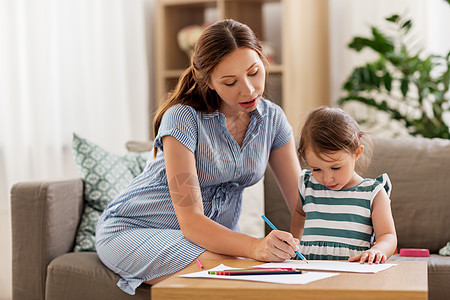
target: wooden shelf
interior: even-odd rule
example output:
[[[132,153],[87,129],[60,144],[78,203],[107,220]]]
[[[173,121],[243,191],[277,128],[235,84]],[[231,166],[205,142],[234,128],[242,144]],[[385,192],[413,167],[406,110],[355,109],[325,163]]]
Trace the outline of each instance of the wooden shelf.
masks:
[[[164,78],[179,78],[181,74],[186,70],[184,69],[173,69],[169,70],[165,70],[163,74]]]
[[[284,69],[283,65],[279,64],[270,64],[269,67],[269,73],[271,74],[278,73],[282,74],[283,73],[283,69]]]

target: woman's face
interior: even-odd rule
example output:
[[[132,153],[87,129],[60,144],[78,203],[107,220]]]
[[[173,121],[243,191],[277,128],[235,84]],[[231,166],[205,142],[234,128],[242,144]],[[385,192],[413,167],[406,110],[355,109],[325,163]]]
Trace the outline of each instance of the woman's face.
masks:
[[[224,57],[222,61],[216,66],[211,75],[209,86],[211,89],[215,90],[222,100],[218,110],[228,116],[235,116],[241,113],[247,113],[253,111],[256,107],[263,93],[265,85],[265,69],[262,61],[259,57],[256,51],[245,47],[241,47]]]

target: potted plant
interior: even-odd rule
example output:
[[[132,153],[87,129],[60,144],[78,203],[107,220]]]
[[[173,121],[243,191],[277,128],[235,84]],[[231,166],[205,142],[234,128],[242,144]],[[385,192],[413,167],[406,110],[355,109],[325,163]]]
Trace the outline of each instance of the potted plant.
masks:
[[[377,59],[362,66],[356,67],[343,85],[345,95],[338,100],[338,104],[342,106],[350,102],[360,102],[379,111],[387,113],[391,120],[398,120],[411,135],[432,138],[436,137],[450,139],[449,123],[450,111],[450,95],[449,90],[450,68],[450,50],[446,56],[434,55],[423,56],[421,51],[414,52],[408,48],[407,42],[409,38],[408,34],[413,25],[411,19],[405,19],[396,13],[385,20],[393,24],[397,34],[387,35],[374,26],[371,27],[372,36],[368,38],[356,36],[348,46],[358,52],[367,47],[378,54]],[[371,115],[364,120],[357,120],[364,123],[370,122]]]

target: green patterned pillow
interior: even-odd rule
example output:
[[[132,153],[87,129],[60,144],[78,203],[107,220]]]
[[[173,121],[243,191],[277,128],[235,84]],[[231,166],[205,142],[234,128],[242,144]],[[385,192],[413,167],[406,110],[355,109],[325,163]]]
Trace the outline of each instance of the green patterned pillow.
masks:
[[[72,146],[73,150],[73,154],[76,164],[84,183],[84,208],[79,227],[77,232],[74,251],[95,251],[95,231],[97,222],[103,211],[112,200],[139,174],[140,174],[145,166],[147,158],[151,156],[150,152],[141,152],[143,153],[130,152],[122,156],[110,153],[97,145],[81,137],[74,133]]]

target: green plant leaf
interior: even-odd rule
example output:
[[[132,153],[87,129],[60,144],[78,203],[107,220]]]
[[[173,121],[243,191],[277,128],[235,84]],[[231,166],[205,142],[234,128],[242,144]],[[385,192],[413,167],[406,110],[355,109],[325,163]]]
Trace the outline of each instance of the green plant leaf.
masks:
[[[384,19],[390,22],[397,23],[399,21],[400,17],[398,14],[395,14],[389,17]]]
[[[372,48],[376,51],[384,54],[388,52],[390,52],[394,50],[394,46],[391,40],[382,33],[375,27],[371,28],[374,39],[372,42]]]
[[[352,41],[348,46],[349,48],[354,49],[359,52],[364,48],[368,47],[381,54],[385,54],[386,53],[394,50],[394,46],[391,40],[380,32],[377,28],[373,27],[372,28],[373,39],[364,38],[362,37],[355,37]]]
[[[409,86],[409,79],[407,77],[403,77],[405,78],[402,78],[401,83],[401,92],[403,96],[403,97],[407,97],[406,96],[408,92]]]
[[[348,47],[354,49],[359,52],[360,51],[365,47],[371,47],[372,41],[366,38],[356,37],[355,37],[352,42],[348,45]]]
[[[411,20],[408,20],[401,25],[401,29],[404,29],[406,34],[412,27],[412,25],[413,25]]]
[[[384,86],[388,92],[391,92],[392,84],[392,78],[389,72],[386,72],[383,77],[383,82]]]
[[[392,52],[386,53],[386,57],[388,61],[392,63],[394,66],[398,66],[402,64],[404,60],[404,56],[401,52],[395,51],[396,52]]]

